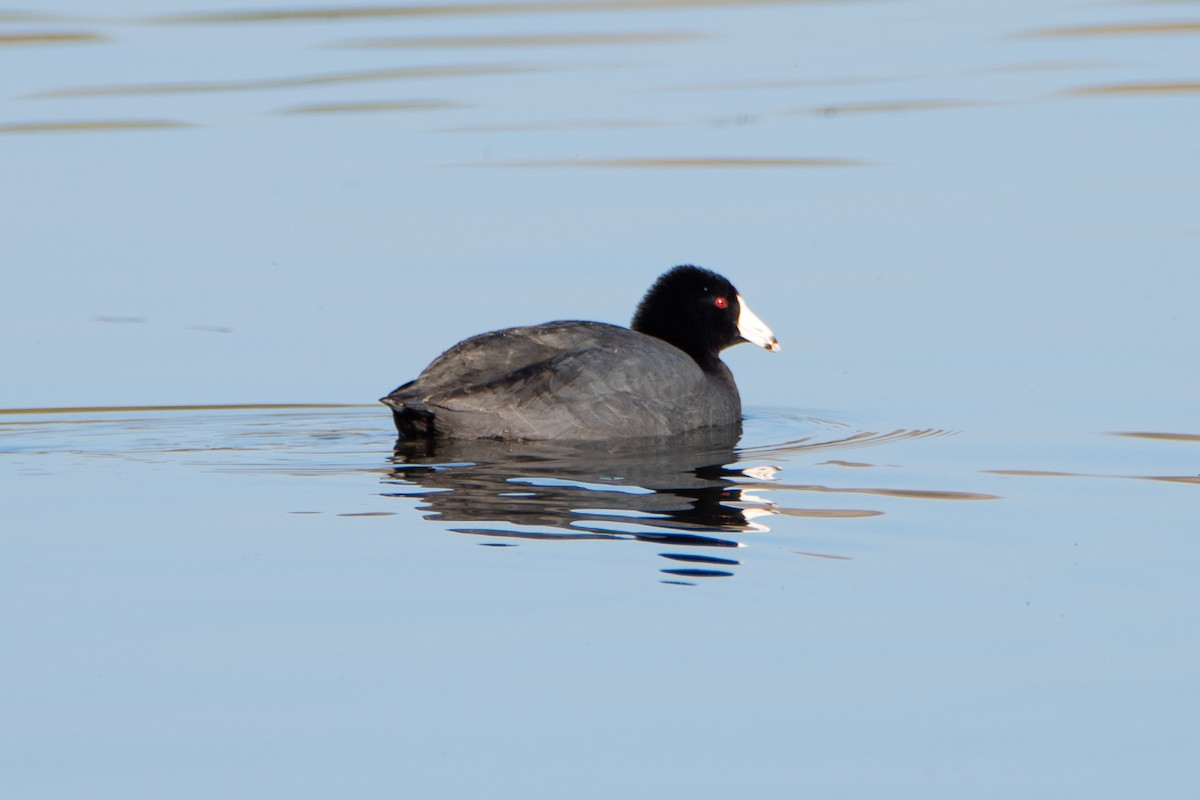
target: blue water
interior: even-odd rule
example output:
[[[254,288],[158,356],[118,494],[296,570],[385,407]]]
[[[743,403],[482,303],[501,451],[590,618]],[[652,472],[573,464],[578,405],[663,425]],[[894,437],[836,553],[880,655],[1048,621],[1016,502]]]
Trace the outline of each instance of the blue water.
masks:
[[[330,7],[116,2],[100,10],[67,0],[0,15],[0,194],[6,218],[0,347],[0,642],[0,794],[24,798],[256,797],[1192,797],[1200,653],[1190,634],[1200,556],[1195,534],[1200,458],[1195,193],[1200,177],[1196,4],[659,2]],[[373,402],[456,341],[486,329],[572,317],[624,323],[656,274],[685,261],[724,272],[781,339],[783,352],[728,351],[748,412],[740,441],[691,440],[665,449],[483,445],[397,450],[387,410]]]

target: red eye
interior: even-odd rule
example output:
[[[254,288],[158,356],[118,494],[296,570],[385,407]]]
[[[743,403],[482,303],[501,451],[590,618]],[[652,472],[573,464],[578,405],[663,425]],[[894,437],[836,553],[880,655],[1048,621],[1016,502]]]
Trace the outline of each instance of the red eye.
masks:
[[[723,309],[727,308],[729,304],[727,299],[723,296],[717,296],[713,301],[714,305],[719,309]]]

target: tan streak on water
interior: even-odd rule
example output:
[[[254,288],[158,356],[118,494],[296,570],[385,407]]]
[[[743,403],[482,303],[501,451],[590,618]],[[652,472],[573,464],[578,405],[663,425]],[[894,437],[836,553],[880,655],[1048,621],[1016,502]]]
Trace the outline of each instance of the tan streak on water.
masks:
[[[792,553],[808,557],[818,558],[832,560],[852,560],[852,557],[821,553],[793,550]]]
[[[59,44],[93,43],[110,41],[109,37],[94,33],[86,32],[63,33],[45,32],[37,33],[13,34],[0,34],[0,46],[50,45]]]
[[[458,126],[440,129],[440,132],[453,133],[473,133],[572,130],[579,130],[662,127],[679,123],[652,120],[620,119],[600,119],[596,120],[550,121],[535,123],[523,123]]]
[[[1081,96],[1154,95],[1168,95],[1200,93],[1200,82],[1181,81],[1177,82],[1154,82],[1119,84],[1105,84],[1078,88],[1067,90],[1064,94]]]
[[[410,16],[435,16],[575,12],[588,12],[614,10],[631,11],[761,5],[785,5],[827,3],[832,0],[581,0],[580,1],[540,2],[454,3],[440,5],[422,4],[383,6],[334,7],[265,11],[256,10],[165,15],[143,19],[147,23],[187,24],[281,22],[341,19],[361,19]]]
[[[699,83],[664,86],[646,90],[652,92],[698,92],[759,90],[805,88],[899,82],[906,79],[897,77],[882,77],[850,76],[818,79],[721,82]]]
[[[466,104],[436,100],[414,100],[406,101],[354,102],[340,103],[319,103],[295,106],[283,109],[278,114],[325,114],[368,113],[402,111],[421,111],[466,108]]]
[[[365,408],[374,406],[359,404],[291,404],[269,403],[247,403],[243,404],[175,405],[52,407],[0,409],[0,415],[61,414],[149,412],[182,411],[268,410],[323,409],[350,408]]]
[[[512,47],[567,46],[685,42],[709,39],[710,35],[693,31],[663,31],[638,33],[573,33],[488,36],[400,37],[350,40],[329,45],[332,47],[378,49],[441,48]]]
[[[0,133],[20,134],[26,133],[110,132],[115,131],[173,129],[198,127],[190,123],[172,120],[92,120],[86,121],[36,122],[0,124]]]
[[[1030,30],[1016,35],[1020,38],[1077,37],[1160,34],[1193,34],[1200,33],[1200,21],[1175,21],[1170,22],[1119,23],[1092,25],[1053,27]]]
[[[880,516],[885,512],[874,510],[836,509],[809,509],[775,508],[774,512],[787,516],[811,518],[858,518]]]
[[[1130,475],[1091,473],[1081,473],[1037,470],[999,469],[997,470],[984,470],[985,473],[1006,476],[1029,477],[1063,477],[1086,478],[1101,478],[1135,480],[1145,480],[1163,482],[1193,484],[1200,484],[1200,476],[1166,476]]]
[[[932,99],[928,100],[886,101],[837,104],[796,109],[783,113],[829,115],[863,113],[898,113],[912,111],[938,110],[978,106],[983,104],[976,102],[953,99]]]
[[[1169,433],[1167,432],[1116,432],[1112,435],[1126,437],[1141,438],[1145,439],[1177,441],[1200,442],[1200,434]]]
[[[714,157],[710,158],[635,158],[613,159],[541,160],[495,162],[472,162],[448,165],[460,167],[529,168],[627,168],[650,169],[664,168],[668,169],[689,168],[814,168],[867,166],[869,162],[838,158],[756,158]]]
[[[921,490],[870,488],[838,488],[819,485],[809,485],[765,483],[747,485],[755,489],[768,490],[785,490],[842,494],[868,494],[878,496],[919,499],[968,501],[1000,499],[997,495],[981,493],[938,490]]]

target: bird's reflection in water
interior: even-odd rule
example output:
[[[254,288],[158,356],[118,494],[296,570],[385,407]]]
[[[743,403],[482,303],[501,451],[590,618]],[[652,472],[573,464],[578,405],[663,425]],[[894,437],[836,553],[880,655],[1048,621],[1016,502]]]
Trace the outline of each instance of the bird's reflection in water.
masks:
[[[384,496],[422,497],[427,519],[445,523],[469,522],[471,527],[450,527],[452,532],[492,537],[486,544],[503,545],[519,539],[562,540],[631,540],[678,548],[737,548],[739,533],[768,530],[754,518],[773,513],[771,503],[750,495],[739,483],[748,473],[730,467],[737,459],[734,448],[740,431],[731,429],[694,432],[664,440],[619,442],[518,442],[490,440],[416,442],[398,441],[387,483],[400,487]],[[661,570],[668,582],[688,583],[691,578],[732,576],[737,558],[673,550],[659,554],[672,563]]]

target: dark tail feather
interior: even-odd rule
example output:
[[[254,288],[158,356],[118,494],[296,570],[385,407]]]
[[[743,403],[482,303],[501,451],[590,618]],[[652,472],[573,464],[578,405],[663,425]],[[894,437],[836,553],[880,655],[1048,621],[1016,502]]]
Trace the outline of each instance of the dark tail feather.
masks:
[[[410,381],[379,400],[392,409],[394,423],[400,437],[407,439],[431,438],[436,434],[434,414],[411,390],[415,381]]]

